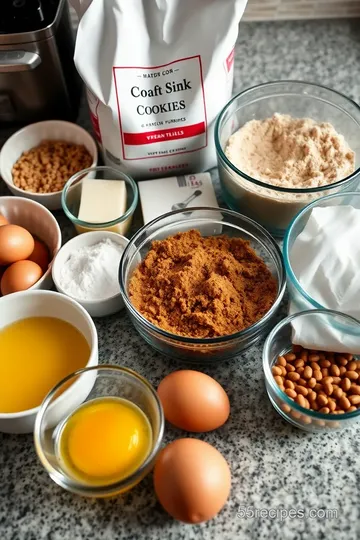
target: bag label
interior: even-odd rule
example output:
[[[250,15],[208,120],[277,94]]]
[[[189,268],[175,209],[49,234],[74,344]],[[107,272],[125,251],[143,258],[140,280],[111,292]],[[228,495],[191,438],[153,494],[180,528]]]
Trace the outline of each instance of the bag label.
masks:
[[[181,59],[159,66],[146,67],[130,66],[114,66],[113,68],[123,160],[133,160],[164,157],[199,150],[207,146],[207,120],[201,57],[199,55]]]

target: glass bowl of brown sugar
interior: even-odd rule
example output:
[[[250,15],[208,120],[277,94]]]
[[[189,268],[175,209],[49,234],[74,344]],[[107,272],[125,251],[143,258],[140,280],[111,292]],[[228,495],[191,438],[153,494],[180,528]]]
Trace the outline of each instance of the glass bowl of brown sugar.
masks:
[[[181,209],[163,215],[148,223],[133,236],[124,252],[120,263],[119,276],[120,290],[130,318],[139,334],[157,351],[172,358],[193,363],[218,361],[234,357],[260,340],[268,333],[285,291],[285,270],[281,253],[277,243],[264,228],[249,218],[234,211],[218,208],[197,207],[186,210]]]

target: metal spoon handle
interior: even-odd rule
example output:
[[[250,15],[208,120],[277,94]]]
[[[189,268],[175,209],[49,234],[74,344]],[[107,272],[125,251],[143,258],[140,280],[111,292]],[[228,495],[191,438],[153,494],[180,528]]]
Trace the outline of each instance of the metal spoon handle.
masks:
[[[184,206],[185,207],[193,200],[197,197],[201,195],[203,193],[199,190],[196,190],[192,195],[187,198],[189,199],[187,199],[182,203]]]

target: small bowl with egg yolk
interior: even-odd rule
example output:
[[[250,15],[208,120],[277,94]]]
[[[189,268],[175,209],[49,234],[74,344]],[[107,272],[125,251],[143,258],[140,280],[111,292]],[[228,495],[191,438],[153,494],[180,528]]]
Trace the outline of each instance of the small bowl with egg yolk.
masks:
[[[34,432],[35,447],[41,463],[54,482],[69,491],[82,496],[97,498],[114,496],[129,490],[142,480],[153,466],[161,445],[164,429],[164,416],[162,406],[156,391],[148,381],[136,372],[125,367],[112,365],[99,365],[80,370],[62,380],[47,396],[43,402],[37,415]],[[57,395],[70,385],[74,386],[80,382],[87,387],[91,386],[91,391],[84,400],[73,401],[66,409],[57,407]]]

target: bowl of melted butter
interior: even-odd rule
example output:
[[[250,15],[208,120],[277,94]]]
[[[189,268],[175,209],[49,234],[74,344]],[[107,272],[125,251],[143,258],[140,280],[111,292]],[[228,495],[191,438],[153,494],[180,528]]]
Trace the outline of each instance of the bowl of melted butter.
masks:
[[[96,329],[90,316],[77,302],[63,295],[49,291],[34,290],[17,293],[0,298],[0,431],[8,433],[28,433],[33,431],[36,415],[43,400],[52,387],[72,372],[98,363],[98,346]],[[91,386],[70,385],[57,395],[58,410],[53,413],[58,414],[59,407],[65,410],[74,401],[78,400],[91,390]],[[51,421],[56,422],[56,415]]]

